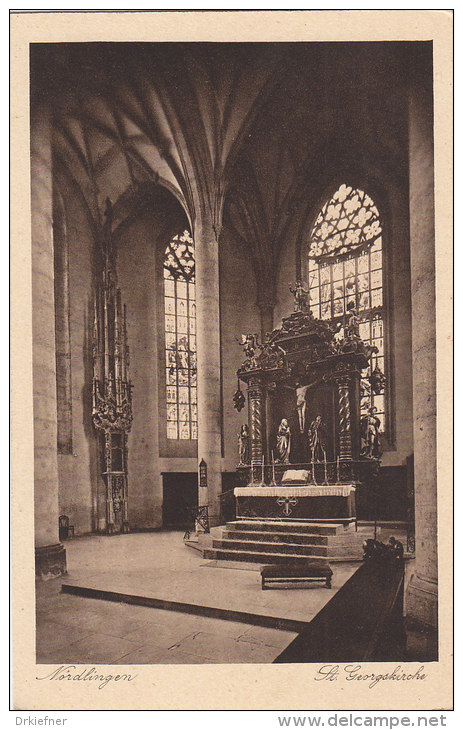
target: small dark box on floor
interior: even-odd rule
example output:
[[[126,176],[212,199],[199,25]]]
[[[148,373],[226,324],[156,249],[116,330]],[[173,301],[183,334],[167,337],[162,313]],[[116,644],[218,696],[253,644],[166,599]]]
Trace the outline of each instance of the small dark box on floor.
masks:
[[[324,581],[327,588],[331,588],[331,578],[333,573],[328,563],[310,563],[304,566],[296,565],[269,565],[261,567],[262,590],[266,589],[275,584],[295,584],[315,581],[319,582]]]

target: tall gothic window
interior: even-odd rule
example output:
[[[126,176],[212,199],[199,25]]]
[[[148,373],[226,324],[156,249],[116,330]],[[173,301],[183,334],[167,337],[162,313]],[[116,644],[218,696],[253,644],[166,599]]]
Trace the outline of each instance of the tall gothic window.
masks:
[[[164,265],[165,340],[166,358],[167,439],[185,440],[197,439],[196,322],[194,242],[187,230],[171,239],[165,251]]]
[[[343,183],[320,212],[313,228],[310,241],[308,266],[311,309],[315,317],[330,320],[335,325],[343,326],[344,318],[353,306],[357,309],[360,319],[360,335],[367,343],[378,347],[378,354],[373,354],[368,369],[363,372],[361,383],[361,414],[366,414],[368,407],[376,407],[377,415],[381,422],[381,430],[385,431],[385,337],[384,316],[382,228],[378,211],[372,199],[363,191]]]

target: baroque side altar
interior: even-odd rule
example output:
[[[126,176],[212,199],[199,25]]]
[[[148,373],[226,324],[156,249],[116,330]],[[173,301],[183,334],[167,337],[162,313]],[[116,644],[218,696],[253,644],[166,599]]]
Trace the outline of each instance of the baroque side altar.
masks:
[[[380,463],[375,452],[374,413],[370,416],[373,426],[365,442],[366,425],[360,415],[360,385],[362,370],[367,368],[374,348],[365,344],[359,335],[356,309],[350,311],[341,336],[325,321],[315,319],[296,286],[294,312],[282,320],[282,326],[268,334],[264,343],[259,346],[256,335],[246,335],[242,342],[246,358],[238,372],[238,381],[247,384],[248,426],[240,435],[240,463],[237,469],[241,486],[235,489],[237,518],[292,519],[330,521],[349,523],[356,521],[355,494],[359,484],[371,484],[378,472]],[[241,411],[245,397],[239,386],[234,398],[236,408]],[[248,441],[246,449],[241,443],[245,437]],[[242,454],[246,454],[247,463],[243,463]]]

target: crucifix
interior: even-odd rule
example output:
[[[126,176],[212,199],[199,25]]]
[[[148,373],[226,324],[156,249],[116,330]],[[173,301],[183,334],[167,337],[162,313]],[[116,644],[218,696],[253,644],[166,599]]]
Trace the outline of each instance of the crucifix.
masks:
[[[297,498],[280,497],[276,500],[278,504],[283,508],[283,513],[288,517],[292,512],[291,506],[295,506],[298,502]]]

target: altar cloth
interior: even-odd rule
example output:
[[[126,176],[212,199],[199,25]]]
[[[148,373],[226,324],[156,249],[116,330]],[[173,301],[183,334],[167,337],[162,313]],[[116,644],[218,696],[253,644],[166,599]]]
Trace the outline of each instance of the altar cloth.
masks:
[[[349,497],[356,488],[356,484],[346,484],[344,485],[298,485],[286,485],[270,487],[271,486],[260,486],[236,487],[234,490],[234,497],[328,497]]]
[[[356,484],[352,483],[344,484],[318,485],[288,485],[235,487],[234,492],[237,518],[259,518],[263,519],[274,518],[293,520],[302,519],[315,519],[334,522],[355,520],[356,508]]]

